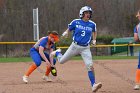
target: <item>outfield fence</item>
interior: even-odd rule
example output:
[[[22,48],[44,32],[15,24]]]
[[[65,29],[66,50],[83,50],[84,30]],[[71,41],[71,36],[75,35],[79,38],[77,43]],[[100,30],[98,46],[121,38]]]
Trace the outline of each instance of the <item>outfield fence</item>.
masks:
[[[101,44],[103,45],[99,44],[101,45],[91,46],[91,51],[93,55],[98,56],[108,56],[112,55],[113,57],[113,55],[122,56],[138,56],[139,48],[140,44],[114,44],[116,45],[112,44],[106,45]],[[31,47],[36,43],[34,42],[0,42],[0,57],[25,57],[29,56],[29,51]],[[62,47],[57,47],[55,48],[60,48],[62,49],[62,53],[64,53],[67,49],[70,46],[60,46]]]

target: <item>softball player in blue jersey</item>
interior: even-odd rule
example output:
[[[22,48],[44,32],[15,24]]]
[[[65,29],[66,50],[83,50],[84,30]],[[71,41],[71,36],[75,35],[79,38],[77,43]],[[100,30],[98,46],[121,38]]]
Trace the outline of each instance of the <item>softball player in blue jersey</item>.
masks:
[[[91,39],[93,36],[93,40],[92,42],[95,46],[96,42],[96,33],[97,35],[96,28],[96,24],[92,21],[90,19],[92,15],[92,9],[90,7],[86,6],[82,7],[79,14],[80,18],[81,19],[75,19],[68,25],[68,29],[61,35],[64,36],[64,37],[68,35],[68,33],[73,31],[73,41],[69,48],[68,49],[64,54],[63,56],[60,52],[56,51],[58,50],[51,52],[52,56],[56,55],[58,59],[58,63],[59,62],[62,64],[68,61],[71,57],[76,55],[79,54],[81,55],[83,59],[85,64],[88,71],[89,80],[90,80],[92,88],[92,91],[95,92],[100,88],[102,87],[102,84],[100,83],[95,83],[95,78],[93,64],[92,57],[90,49],[90,45]]]
[[[49,76],[50,70],[51,72],[51,67],[55,65],[56,61],[51,55],[50,57],[50,53],[53,51],[54,45],[54,43],[59,41],[58,33],[54,31],[52,32],[50,32],[48,36],[44,37],[41,38],[30,50],[30,55],[32,59],[34,62],[29,68],[27,72],[25,73],[23,77],[23,81],[26,83],[28,83],[28,78],[31,73],[38,67],[40,66],[42,61],[46,62],[46,72],[44,76],[43,75],[43,79],[47,81],[51,81],[50,77]]]
[[[136,85],[134,86],[134,90],[139,90],[140,88],[140,53],[139,51],[139,55],[138,66],[136,72],[136,76],[135,81]],[[134,37],[135,41],[140,42],[140,10],[139,10],[136,16],[138,18],[139,22],[139,23],[134,29]]]

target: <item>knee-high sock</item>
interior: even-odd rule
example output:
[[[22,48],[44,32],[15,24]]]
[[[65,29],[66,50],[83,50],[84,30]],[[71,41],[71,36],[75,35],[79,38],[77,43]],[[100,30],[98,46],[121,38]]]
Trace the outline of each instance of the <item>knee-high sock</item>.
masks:
[[[140,85],[140,69],[137,69],[136,72],[136,81],[135,79],[136,83],[139,83]]]
[[[36,64],[33,63],[29,68],[27,72],[26,71],[25,75],[28,76],[37,68]]]
[[[92,87],[95,82],[95,76],[93,71],[88,71],[88,74]]]
[[[48,76],[49,76],[50,70],[51,72],[51,67],[50,66],[46,66],[46,71],[45,75]]]

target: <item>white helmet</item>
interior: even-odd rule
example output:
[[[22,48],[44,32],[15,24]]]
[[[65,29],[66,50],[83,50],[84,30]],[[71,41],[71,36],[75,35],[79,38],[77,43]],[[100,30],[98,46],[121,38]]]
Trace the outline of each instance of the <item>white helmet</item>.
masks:
[[[85,6],[81,8],[79,13],[79,17],[82,18],[83,18],[83,13],[86,11],[90,11],[92,15],[92,10],[89,6]],[[90,18],[91,18],[91,17],[90,16]]]

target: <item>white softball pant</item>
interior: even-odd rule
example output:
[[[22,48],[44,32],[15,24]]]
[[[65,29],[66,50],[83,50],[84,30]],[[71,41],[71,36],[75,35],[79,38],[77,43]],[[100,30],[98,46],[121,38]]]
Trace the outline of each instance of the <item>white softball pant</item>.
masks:
[[[58,55],[57,59],[58,57],[58,61],[61,65],[62,64],[66,62],[72,57],[79,54],[81,55],[84,62],[88,71],[91,71],[91,69],[93,65],[92,57],[90,49],[90,48],[89,44],[88,46],[80,46],[76,44],[73,42],[72,43],[65,53],[63,54],[65,55]]]

